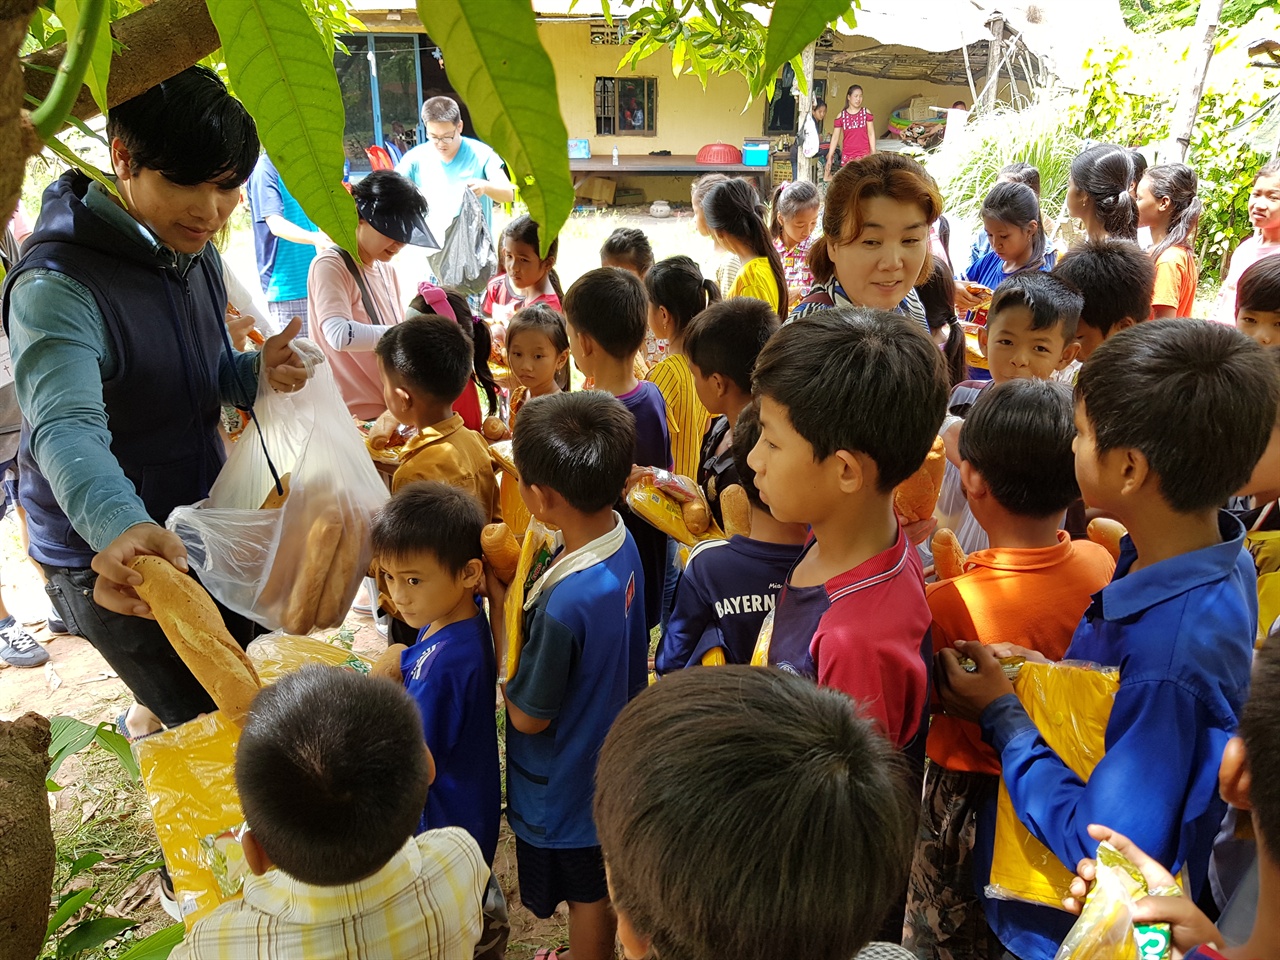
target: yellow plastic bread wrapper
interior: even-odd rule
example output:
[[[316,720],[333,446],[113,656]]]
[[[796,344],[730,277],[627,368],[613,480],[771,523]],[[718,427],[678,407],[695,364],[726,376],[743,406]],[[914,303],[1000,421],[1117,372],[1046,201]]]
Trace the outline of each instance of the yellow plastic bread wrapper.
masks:
[[[176,896],[187,929],[223,902],[238,897],[247,872],[240,841],[245,822],[234,780],[235,751],[241,729],[217,711],[139,741],[135,748],[156,831],[173,883]],[[273,634],[255,640],[247,652],[265,685],[308,663],[322,663],[369,672],[370,662],[339,646],[310,638]]]
[[[519,490],[519,477],[511,472],[503,472],[499,479],[499,500],[502,517],[516,537],[523,536],[531,520],[531,514]]]
[[[1092,664],[1067,662],[1052,664],[1025,662],[1013,682],[1015,693],[1044,740],[1073,772],[1086,781],[1105,752],[1105,731],[1118,686],[1118,672]],[[1060,909],[1075,874],[1025,828],[1015,812],[1004,779],[1000,780],[992,870],[986,894],[993,898],[1026,901]]]
[[[532,517],[521,545],[520,558],[506,597],[504,609],[504,630],[505,650],[497,651],[500,668],[500,682],[507,682],[515,675],[522,646],[525,596],[549,567],[555,555],[557,537],[553,530]]]
[[[626,492],[625,500],[632,512],[659,530],[686,546],[692,546],[703,540],[724,539],[724,535],[713,522],[700,534],[692,533],[685,520],[685,515],[681,505],[657,487],[651,477],[643,477]]]
[[[1136,923],[1133,918],[1133,906],[1145,896],[1182,896],[1182,889],[1177,886],[1149,889],[1139,868],[1109,843],[1103,841],[1095,854],[1096,876],[1080,915],[1055,955],[1054,960],[1169,960],[1172,954],[1172,937],[1170,925],[1164,923],[1148,924]]]
[[[767,667],[773,629],[774,616],[775,610],[770,610],[763,621],[760,629],[750,662],[752,666]]]
[[[1258,647],[1265,640],[1272,626],[1280,616],[1280,530],[1259,531],[1247,532],[1245,543],[1257,567],[1257,589],[1259,601],[1258,628]]]

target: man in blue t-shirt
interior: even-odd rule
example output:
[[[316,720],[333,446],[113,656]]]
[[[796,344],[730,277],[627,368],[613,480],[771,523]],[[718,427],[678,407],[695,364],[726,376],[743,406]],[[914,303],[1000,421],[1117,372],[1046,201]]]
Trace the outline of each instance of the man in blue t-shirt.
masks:
[[[463,124],[458,103],[448,96],[429,98],[422,106],[422,119],[427,131],[427,142],[409,150],[396,166],[396,171],[411,180],[428,198],[431,207],[428,222],[434,236],[444,239],[448,228],[460,211],[463,189],[470,189],[480,200],[486,224],[492,235],[492,211],[494,202],[512,203],[516,191],[503,169],[503,162],[496,152],[484,142],[462,135]]]
[[[303,325],[300,336],[307,336],[307,284],[309,269],[317,248],[331,245],[332,241],[316,227],[287,189],[270,157],[264,152],[259,158],[247,184],[254,233],[255,251],[261,283],[274,319],[282,330],[293,316],[300,317]]]

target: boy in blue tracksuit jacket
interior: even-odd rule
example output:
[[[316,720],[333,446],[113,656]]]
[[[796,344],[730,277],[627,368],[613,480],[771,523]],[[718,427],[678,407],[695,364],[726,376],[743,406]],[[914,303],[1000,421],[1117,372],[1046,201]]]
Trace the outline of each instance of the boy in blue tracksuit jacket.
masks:
[[[1218,507],[1243,486],[1268,443],[1279,393],[1270,359],[1231,329],[1205,322],[1160,320],[1139,325],[1105,342],[1082,369],[1076,389],[1076,472],[1086,504],[1115,517],[1128,528],[1113,582],[1095,595],[1064,657],[1119,667],[1120,682],[1105,734],[1106,753],[1085,784],[1046,745],[1012,691],[992,652],[976,643],[941,652],[940,694],[948,714],[980,722],[983,738],[1000,753],[1004,782],[1021,822],[1069,868],[1097,851],[1087,826],[1102,822],[1129,836],[1173,872],[1186,868],[1192,898],[1198,896],[1206,879],[1213,838],[1225,810],[1217,789],[1217,769],[1246,699],[1257,612],[1255,576],[1240,522]],[[1022,960],[1050,960],[1075,918],[1050,908],[986,898],[986,918],[1004,946]],[[994,802],[976,839],[974,871],[980,894],[989,874],[994,840]],[[959,653],[977,660],[979,672],[967,675],[957,662]]]

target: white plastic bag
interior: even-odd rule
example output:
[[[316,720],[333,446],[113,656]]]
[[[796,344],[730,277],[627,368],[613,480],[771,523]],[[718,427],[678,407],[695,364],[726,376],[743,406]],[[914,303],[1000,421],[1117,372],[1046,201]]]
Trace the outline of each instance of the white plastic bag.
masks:
[[[296,340],[295,351],[315,371],[309,381],[295,393],[278,393],[261,376],[255,410],[257,421],[246,428],[204,501],[175,509],[166,523],[187,545],[190,565],[206,589],[226,606],[270,628],[301,634],[341,624],[370,562],[369,530],[372,516],[389,495],[347,410],[328,364],[314,362],[320,351],[313,342]],[[279,476],[287,481],[287,496],[279,509],[261,508],[275,487],[262,442]]]

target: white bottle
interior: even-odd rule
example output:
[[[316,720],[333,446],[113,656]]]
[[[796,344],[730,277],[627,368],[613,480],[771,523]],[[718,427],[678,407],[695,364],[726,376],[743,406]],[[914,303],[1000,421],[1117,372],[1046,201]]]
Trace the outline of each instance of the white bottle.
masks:
[[[612,165],[617,166],[619,163],[619,154],[617,146],[615,145],[612,150]]]

